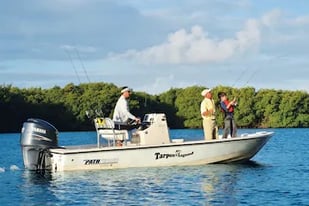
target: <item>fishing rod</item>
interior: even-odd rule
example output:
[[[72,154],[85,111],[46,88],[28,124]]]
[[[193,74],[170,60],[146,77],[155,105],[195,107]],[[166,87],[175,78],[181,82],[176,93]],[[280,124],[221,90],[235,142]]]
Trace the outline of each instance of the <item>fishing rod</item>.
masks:
[[[101,109],[97,109],[98,106],[99,108],[99,103],[97,102],[95,107],[97,108],[95,109],[90,108],[95,106],[89,106],[90,110],[90,113],[89,110],[86,110],[86,114],[89,119],[94,119],[96,117],[103,117],[104,115],[103,110],[102,112],[102,107]],[[78,50],[75,46],[74,49],[78,57],[84,72],[87,79],[88,83],[92,83],[91,82],[86,69],[82,59]]]
[[[248,65],[241,73],[237,78],[234,83],[233,83],[231,87],[233,88],[236,84],[237,83],[246,75],[244,74],[249,74],[251,73],[248,73],[250,67]],[[250,76],[249,77],[245,82],[242,87],[246,87],[249,83],[256,75],[260,70],[260,67],[256,67],[252,72]],[[267,60],[268,64],[269,64],[276,59],[281,58],[287,56],[285,55],[276,55],[278,56],[273,56]],[[237,106],[238,99],[238,95],[234,96],[233,100],[235,101],[235,106]]]
[[[96,105],[97,106],[90,106],[88,103],[88,107],[91,109],[85,111],[86,115],[89,119],[95,119],[97,117],[103,117],[104,115],[104,114],[102,110],[103,109],[97,109],[97,108],[99,105],[98,101]],[[75,46],[74,49],[79,60],[86,77],[86,78],[89,84],[90,83],[92,82],[90,80],[88,74],[82,59],[78,50]],[[96,107],[96,109],[91,108],[93,107]]]
[[[71,47],[71,49],[67,48],[65,50],[69,58],[75,73],[79,82],[79,84],[81,84],[81,80],[75,65],[73,61],[73,59],[70,53],[70,50],[74,49],[78,58],[79,58],[80,64],[81,64],[86,77],[89,83],[91,83],[87,72],[80,55],[76,47]],[[102,109],[97,109],[98,105],[98,102],[96,106],[90,106],[88,101],[88,107],[91,108],[85,111],[86,116],[90,119],[94,119],[95,117],[99,117],[104,116],[104,113],[102,111]],[[93,107],[96,107],[96,109],[93,109]]]
[[[76,51],[77,57],[78,57],[84,72],[87,79],[89,83],[91,83],[87,72],[85,68],[84,64],[79,53],[79,52],[76,47],[74,47],[75,53]]]
[[[245,87],[247,84],[248,86],[248,84],[253,78],[257,73],[259,70],[257,69],[253,71],[253,72],[248,79],[244,84],[242,87]]]
[[[288,55],[284,54],[283,54],[281,55],[271,56],[273,57],[269,58],[267,62],[269,66],[274,60],[280,59]],[[260,71],[258,66],[255,70],[244,85],[242,86],[244,87],[251,81],[258,72],[259,71]]]
[[[250,81],[254,78],[259,71],[260,67],[256,67],[252,72],[248,79],[245,81],[242,87],[244,87],[248,85]],[[248,73],[250,67],[248,65],[241,73],[237,78],[234,83],[233,83],[231,87],[233,87],[243,78],[246,73]],[[276,55],[278,56],[274,56],[268,59],[268,64],[275,60],[276,59],[281,58],[287,56],[285,55]]]
[[[73,68],[79,83],[80,85],[81,83],[81,81],[77,71],[76,67],[70,54],[68,50],[68,49],[65,48],[65,52],[67,53],[67,57],[68,56]]]
[[[249,67],[246,67],[241,73],[239,76],[232,85],[231,87],[233,88],[236,84],[236,83],[240,81],[240,80],[249,69]]]

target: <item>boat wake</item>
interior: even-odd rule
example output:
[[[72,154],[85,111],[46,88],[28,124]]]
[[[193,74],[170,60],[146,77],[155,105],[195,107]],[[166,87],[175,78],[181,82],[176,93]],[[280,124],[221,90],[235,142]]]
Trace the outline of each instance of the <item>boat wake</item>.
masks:
[[[10,168],[11,171],[21,170],[20,169],[19,167],[15,165],[11,165]]]
[[[16,165],[11,165],[9,169],[11,171],[16,171],[21,169]],[[6,168],[4,167],[0,167],[0,173],[4,173],[6,170]]]

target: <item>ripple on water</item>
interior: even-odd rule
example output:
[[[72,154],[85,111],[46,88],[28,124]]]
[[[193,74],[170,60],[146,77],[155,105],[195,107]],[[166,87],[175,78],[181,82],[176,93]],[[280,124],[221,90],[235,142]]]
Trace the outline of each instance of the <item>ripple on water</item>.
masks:
[[[12,171],[20,170],[20,168],[16,165],[11,165],[10,168],[11,172]]]

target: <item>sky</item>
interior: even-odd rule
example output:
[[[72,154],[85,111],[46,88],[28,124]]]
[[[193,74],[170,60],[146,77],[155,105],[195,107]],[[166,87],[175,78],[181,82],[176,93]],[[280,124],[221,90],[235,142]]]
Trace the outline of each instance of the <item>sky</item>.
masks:
[[[273,89],[309,91],[309,43],[308,39],[309,29],[309,1],[305,0],[292,1],[287,0],[132,0],[1,0],[0,8],[0,85],[11,85],[21,88],[39,87],[43,88],[62,87],[70,83],[76,84],[98,82],[114,83],[117,87],[128,86],[136,90],[158,95],[172,88],[183,88],[191,86],[214,87],[221,85],[238,88],[253,87],[257,89]]]

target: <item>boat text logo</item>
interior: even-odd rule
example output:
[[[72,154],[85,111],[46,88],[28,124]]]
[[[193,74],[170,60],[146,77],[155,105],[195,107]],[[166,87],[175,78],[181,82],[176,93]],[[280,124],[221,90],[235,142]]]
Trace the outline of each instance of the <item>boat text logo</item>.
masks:
[[[86,165],[90,165],[105,164],[111,164],[118,163],[118,159],[116,158],[112,159],[89,159],[83,160],[85,166]]]
[[[185,157],[193,155],[194,153],[193,151],[188,153],[182,153],[182,151],[180,150],[176,150],[175,153],[162,153],[158,152],[154,154],[155,156],[156,161],[157,159],[161,159],[176,158],[185,158]]]

